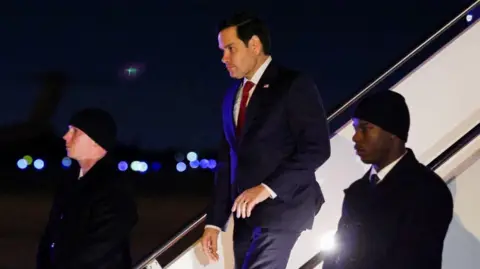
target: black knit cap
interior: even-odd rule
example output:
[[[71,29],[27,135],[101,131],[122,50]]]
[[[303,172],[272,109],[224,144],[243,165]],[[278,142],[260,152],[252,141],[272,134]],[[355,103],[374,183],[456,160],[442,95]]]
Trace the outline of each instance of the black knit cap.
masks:
[[[406,142],[408,138],[408,134],[410,125],[410,119],[409,110],[404,97],[400,94],[396,92],[388,90],[384,90],[368,96],[360,101],[354,112],[353,117],[366,121],[378,126],[388,132],[395,135],[402,140]]]
[[[116,124],[112,116],[107,112],[101,109],[97,108],[88,108],[78,112],[74,114],[69,123],[71,125],[81,130],[89,136],[93,140],[99,145],[106,150],[110,150],[114,147],[116,142],[117,128]]]

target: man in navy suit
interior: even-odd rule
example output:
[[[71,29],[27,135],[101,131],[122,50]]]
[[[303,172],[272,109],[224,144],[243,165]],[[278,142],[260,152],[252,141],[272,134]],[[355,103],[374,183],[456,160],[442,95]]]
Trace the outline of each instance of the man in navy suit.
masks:
[[[219,162],[213,198],[207,213],[206,227],[201,242],[204,251],[211,260],[218,261],[217,244],[219,232],[224,230],[231,213],[236,215],[234,226],[234,251],[236,268],[259,269],[257,268],[280,269],[286,268],[290,253],[301,232],[312,227],[314,218],[324,201],[320,188],[315,177],[315,172],[330,156],[329,133],[325,114],[319,92],[313,80],[298,72],[277,65],[270,55],[270,41],[267,27],[257,18],[244,14],[237,14],[220,24],[218,38],[219,47],[223,52],[222,61],[225,65],[231,77],[240,80],[226,94],[223,105],[223,137],[219,155]]]

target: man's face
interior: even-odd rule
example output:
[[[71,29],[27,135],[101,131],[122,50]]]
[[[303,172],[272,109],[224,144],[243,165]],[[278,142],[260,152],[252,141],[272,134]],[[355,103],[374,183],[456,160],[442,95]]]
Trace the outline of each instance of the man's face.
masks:
[[[251,76],[256,63],[256,58],[260,50],[254,40],[250,39],[248,46],[245,45],[243,41],[238,38],[237,33],[237,27],[233,26],[225,29],[220,32],[218,36],[218,41],[219,47],[223,52],[222,62],[224,63],[229,73],[232,78],[240,79],[247,76]]]
[[[89,159],[92,154],[99,146],[86,134],[81,130],[73,126],[69,126],[69,129],[63,137],[66,143],[67,156],[78,161],[86,159]]]
[[[355,130],[354,137],[353,135],[352,139],[355,144],[355,149],[358,155],[364,163],[369,164],[376,164],[380,163],[384,159],[392,145],[392,135],[381,128],[371,123],[357,118],[353,118],[353,126]]]

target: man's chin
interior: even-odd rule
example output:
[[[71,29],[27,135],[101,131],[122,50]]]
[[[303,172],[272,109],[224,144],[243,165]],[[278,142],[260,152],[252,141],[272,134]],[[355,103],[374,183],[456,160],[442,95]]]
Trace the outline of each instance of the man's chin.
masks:
[[[229,70],[229,74],[231,78],[236,79],[242,79],[243,77],[243,76],[238,74],[234,72],[230,72]]]
[[[369,156],[362,155],[358,155],[361,161],[365,164],[372,164],[372,160],[369,158],[367,157]]]
[[[67,150],[67,157],[71,159],[75,159],[74,155],[72,154],[70,154],[72,153]]]

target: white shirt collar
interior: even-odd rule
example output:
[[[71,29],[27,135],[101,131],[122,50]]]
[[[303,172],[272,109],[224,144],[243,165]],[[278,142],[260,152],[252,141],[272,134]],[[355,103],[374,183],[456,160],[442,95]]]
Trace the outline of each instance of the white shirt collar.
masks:
[[[379,171],[377,172],[373,166],[371,166],[370,175],[370,177],[376,173],[379,179],[379,182],[383,180],[387,174],[391,171],[400,160],[406,155],[407,151],[406,152],[394,161],[389,164]]]
[[[271,62],[272,61],[272,57],[270,55],[266,60],[259,68],[253,76],[251,80],[250,81],[257,85],[264,73],[268,66]],[[245,78],[244,77],[243,84],[244,84],[249,80]]]

